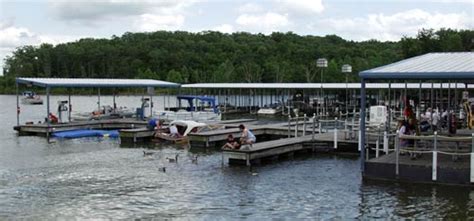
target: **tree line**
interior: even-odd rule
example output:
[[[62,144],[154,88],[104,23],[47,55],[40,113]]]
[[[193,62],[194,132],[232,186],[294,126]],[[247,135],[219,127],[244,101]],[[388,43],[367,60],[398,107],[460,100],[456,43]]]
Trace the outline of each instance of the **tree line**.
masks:
[[[180,31],[171,32],[161,31],[142,33],[126,33],[121,36],[113,36],[109,39],[100,39],[86,38],[73,42],[55,45],[45,44],[38,46],[25,46],[17,48],[12,55],[5,59],[4,76],[0,78],[0,93],[12,92],[15,77],[129,78],[144,78],[164,80],[181,83],[244,82],[271,82],[275,83],[288,82],[320,82],[320,70],[315,63],[318,58],[326,58],[329,66],[324,69],[323,82],[344,82],[346,75],[340,71],[343,64],[351,64],[353,72],[347,75],[349,82],[358,81],[357,72],[429,52],[458,51],[474,51],[474,30],[464,30],[441,29],[436,31],[431,29],[423,29],[414,37],[405,37],[396,42],[371,40],[359,42],[346,40],[336,35],[318,36],[301,36],[291,32],[284,33],[276,32],[268,35],[240,32],[231,34],[209,31],[195,33]]]

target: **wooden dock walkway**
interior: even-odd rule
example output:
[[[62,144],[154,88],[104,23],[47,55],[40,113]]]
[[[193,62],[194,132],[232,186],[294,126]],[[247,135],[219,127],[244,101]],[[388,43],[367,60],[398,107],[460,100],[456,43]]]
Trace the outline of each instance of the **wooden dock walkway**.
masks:
[[[231,134],[236,138],[240,138],[241,132],[237,127],[233,128],[219,130],[215,130],[197,133],[191,133],[188,135],[189,141],[191,146],[198,147],[215,147],[223,144],[221,143],[226,140],[228,135]],[[256,136],[268,135],[278,137],[288,137],[288,123],[277,123],[279,124],[255,125],[246,125],[252,132]],[[297,136],[302,136],[309,133],[311,131],[308,127],[306,131],[300,126],[297,131]],[[295,123],[291,124],[294,127],[290,127],[290,132],[293,136],[295,133]]]
[[[321,151],[354,152],[358,151],[358,140],[346,140],[343,133],[338,133],[336,141],[334,132],[327,132],[329,133],[315,134],[313,138],[313,134],[298,137],[286,138],[262,142],[258,142],[252,145],[245,145],[240,149],[236,150],[230,149],[222,149],[223,159],[228,159],[229,163],[237,163],[244,162],[247,166],[251,165],[252,161],[259,161],[260,159],[278,156],[286,154],[292,154],[295,152],[306,150],[311,151]]]

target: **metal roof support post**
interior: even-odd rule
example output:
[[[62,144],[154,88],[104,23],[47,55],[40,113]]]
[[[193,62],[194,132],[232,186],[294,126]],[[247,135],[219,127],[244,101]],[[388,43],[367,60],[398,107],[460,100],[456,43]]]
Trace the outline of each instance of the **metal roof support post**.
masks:
[[[166,106],[165,108],[166,104],[166,95],[164,91],[162,96],[161,96],[163,100],[163,110],[166,110]]]
[[[419,85],[418,98],[418,106],[417,104],[418,108],[417,107],[419,115],[418,118],[419,118],[418,121],[421,122],[421,113],[423,113],[421,109],[421,101],[422,97],[421,93],[422,93],[421,91],[422,83],[423,82],[419,81]],[[425,108],[426,110],[426,107]]]
[[[433,82],[431,83],[430,94],[430,107],[432,107],[432,111],[434,111],[435,107],[434,109],[433,100],[434,96],[433,95],[433,91],[434,93],[433,88]]]
[[[115,114],[117,108],[116,101],[116,88],[113,88],[113,110]]]
[[[16,116],[17,118],[17,126],[19,125],[20,119],[20,113],[19,98],[19,85],[17,81],[16,83],[16,104],[17,108],[16,106],[17,110],[16,109],[17,116]]]
[[[98,103],[97,101],[98,106],[98,110],[100,113],[100,105],[101,107],[100,97],[101,93],[100,95],[100,88],[98,88]]]
[[[449,111],[451,111],[451,81],[448,81],[448,101],[447,99],[448,104],[447,106]]]
[[[72,109],[71,98],[71,92],[70,90],[72,89],[68,89],[68,107],[69,105],[68,112],[68,122],[71,122],[71,113]]]
[[[361,99],[360,118],[361,119],[360,124],[361,137],[360,135],[361,143],[360,158],[361,162],[361,172],[364,173],[365,167],[365,141],[366,143],[365,136],[366,129],[365,124],[366,124],[365,120],[366,112],[365,108],[366,104],[366,83],[364,78],[361,78],[361,89],[360,93]]]
[[[391,81],[389,81],[388,86],[388,118],[386,130],[389,134],[390,133],[391,125],[390,127],[391,123],[392,116],[391,103]],[[385,152],[388,153],[388,152],[389,151]]]
[[[150,93],[150,106],[149,104],[150,108],[150,113],[149,118],[151,119],[153,115],[153,105],[154,107],[153,102],[153,93],[151,93],[152,91]],[[154,87],[153,90],[154,92]]]
[[[454,84],[455,88],[454,89],[454,103],[455,113],[458,112],[459,107],[460,106],[455,103],[458,101],[458,92],[457,83],[455,80]]]
[[[50,88],[48,85],[46,88],[47,99],[46,104],[47,109],[46,107],[47,114],[46,117],[47,126],[47,130],[46,134],[48,143],[49,143],[50,135],[50,120],[49,116],[50,110]]]

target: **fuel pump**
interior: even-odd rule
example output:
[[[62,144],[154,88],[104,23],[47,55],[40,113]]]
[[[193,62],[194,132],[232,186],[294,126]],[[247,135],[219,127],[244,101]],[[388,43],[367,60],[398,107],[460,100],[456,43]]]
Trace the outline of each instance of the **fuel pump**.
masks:
[[[139,117],[139,118],[143,120],[145,117],[146,116],[150,116],[146,114],[146,110],[150,105],[149,101],[151,100],[148,98],[142,98],[142,100],[140,101],[142,101],[140,113],[138,113]]]
[[[62,118],[63,120],[62,114],[63,112],[67,112],[68,110],[68,101],[58,101],[58,109],[57,113],[58,113],[59,122],[61,123],[63,122]]]

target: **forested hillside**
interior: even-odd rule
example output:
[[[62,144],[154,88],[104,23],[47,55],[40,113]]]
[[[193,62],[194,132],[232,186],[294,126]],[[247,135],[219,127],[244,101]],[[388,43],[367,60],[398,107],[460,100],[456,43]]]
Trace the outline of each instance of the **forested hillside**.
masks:
[[[274,33],[269,35],[242,33],[225,34],[217,32],[206,32],[194,33],[178,31],[174,32],[161,31],[146,33],[126,33],[119,37],[115,36],[109,39],[82,39],[75,42],[55,45],[45,44],[38,46],[26,46],[19,48],[5,60],[4,74],[0,83],[0,93],[12,91],[14,77],[65,77],[98,78],[150,78],[183,83],[212,82],[320,82],[319,71],[316,66],[316,59],[323,57],[328,59],[328,67],[325,71],[323,82],[343,82],[345,78],[340,69],[343,64],[351,64],[354,72],[349,77],[350,81],[357,81],[357,72],[428,52],[455,51],[474,51],[474,30],[421,30],[415,38],[404,38],[398,42],[382,42],[374,40],[359,42],[345,40],[335,35],[321,36],[302,36],[292,33]]]

